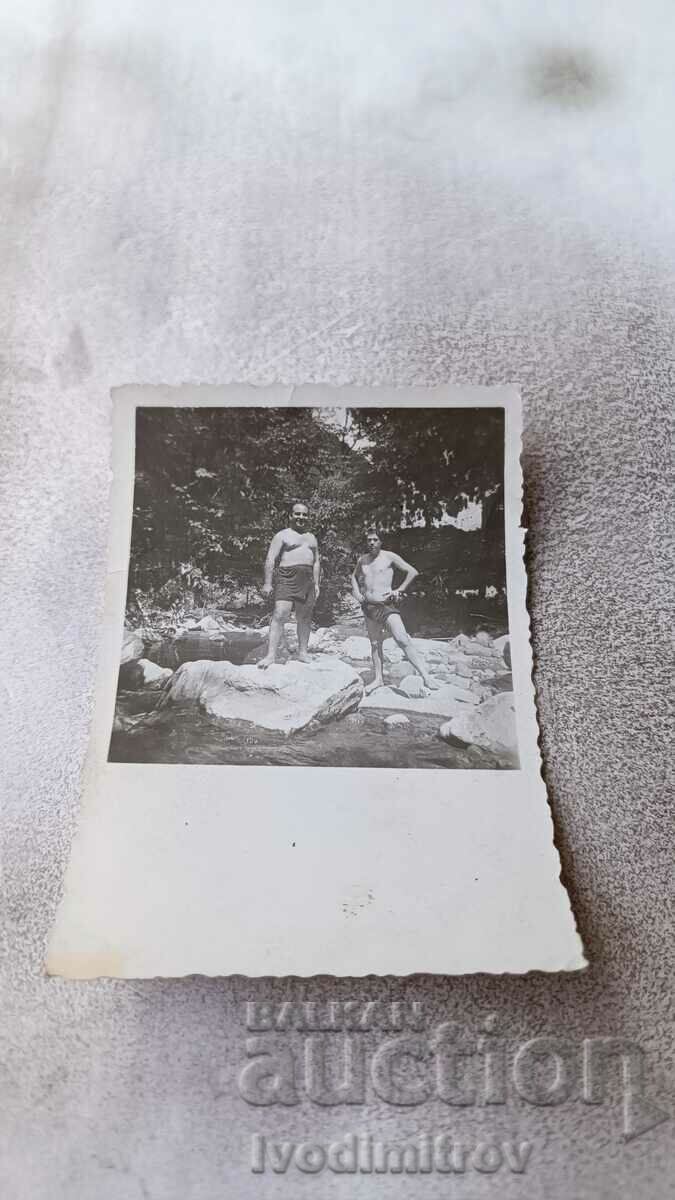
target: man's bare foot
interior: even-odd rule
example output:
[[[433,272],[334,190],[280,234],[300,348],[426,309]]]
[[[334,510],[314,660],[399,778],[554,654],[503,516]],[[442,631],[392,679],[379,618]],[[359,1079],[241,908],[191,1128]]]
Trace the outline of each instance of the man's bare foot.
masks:
[[[298,653],[297,659],[301,662],[306,663],[311,663],[313,660],[309,653]]]
[[[365,686],[365,694],[368,695],[385,685],[383,680],[375,680]]]
[[[275,664],[275,659],[274,659],[267,656],[260,660],[257,664],[258,669],[266,669]]]

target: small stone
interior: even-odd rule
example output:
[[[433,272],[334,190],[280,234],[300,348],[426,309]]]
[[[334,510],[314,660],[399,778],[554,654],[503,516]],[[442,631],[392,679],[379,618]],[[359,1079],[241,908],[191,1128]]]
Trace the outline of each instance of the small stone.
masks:
[[[351,727],[358,727],[364,725],[366,718],[361,712],[355,712],[349,714],[343,718],[344,724]]]
[[[404,714],[396,713],[385,718],[384,723],[388,728],[394,728],[409,725],[410,723],[408,718]]]
[[[482,631],[476,634],[476,641],[481,644],[488,647],[492,645],[492,640],[487,632]]]

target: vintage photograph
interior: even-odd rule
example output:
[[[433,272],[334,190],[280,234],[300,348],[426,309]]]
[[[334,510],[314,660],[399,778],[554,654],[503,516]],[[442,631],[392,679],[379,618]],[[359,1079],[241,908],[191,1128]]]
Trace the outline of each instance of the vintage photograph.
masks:
[[[261,407],[140,407],[136,408],[134,494],[124,632],[109,758],[112,762],[497,770],[519,767],[509,640],[504,521],[504,409],[500,407]]]
[[[113,390],[112,483],[105,596],[92,733],[84,772],[81,826],[48,956],[48,970],[71,977],[212,974],[270,975],[455,973],[574,969],[584,958],[560,875],[539,755],[523,553],[520,397],[513,386],[383,388],[235,384],[127,386]]]

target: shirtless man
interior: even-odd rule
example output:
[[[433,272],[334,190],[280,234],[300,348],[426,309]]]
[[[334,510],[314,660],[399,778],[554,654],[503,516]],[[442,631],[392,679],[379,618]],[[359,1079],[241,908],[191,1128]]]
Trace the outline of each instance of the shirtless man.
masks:
[[[424,662],[415,647],[395,606],[403,594],[418,574],[417,570],[395,553],[383,549],[378,532],[373,528],[367,534],[368,552],[360,557],[351,577],[353,595],[362,606],[366,620],[368,635],[370,639],[375,678],[365,689],[367,694],[384,685],[383,672],[383,642],[386,631],[393,637],[410,663],[421,676],[426,687],[434,691],[440,685],[428,675]],[[406,576],[397,588],[392,588],[395,567]]]
[[[319,593],[320,563],[317,540],[314,534],[308,532],[309,510],[305,503],[295,503],[291,511],[291,524],[273,536],[265,561],[263,595],[269,598],[274,590],[274,607],[270,629],[267,655],[257,665],[264,670],[274,663],[284,634],[284,626],[294,606],[296,611],[299,651],[298,657],[301,662],[311,662],[308,647],[312,613]],[[273,574],[278,562],[276,584],[273,588]]]

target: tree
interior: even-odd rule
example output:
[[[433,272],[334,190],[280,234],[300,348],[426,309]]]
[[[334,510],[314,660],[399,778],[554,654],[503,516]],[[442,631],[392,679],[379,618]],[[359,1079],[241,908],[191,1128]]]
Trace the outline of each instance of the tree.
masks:
[[[261,581],[263,560],[272,535],[287,523],[290,505],[299,498],[309,504],[323,553],[323,616],[335,610],[348,587],[348,577],[366,525],[378,521],[393,533],[422,520],[430,528],[446,514],[455,515],[468,499],[492,498],[493,509],[503,473],[503,411],[499,409],[390,409],[358,408],[327,413],[301,407],[173,408],[138,408],[136,428],[136,476],[129,579],[130,597],[139,591],[155,598],[158,608],[189,593],[234,587],[255,589]],[[495,519],[490,537],[503,537],[503,523]]]
[[[132,535],[130,587],[161,587],[186,564],[203,573],[235,574],[242,583],[258,582],[266,546],[275,531],[286,523],[293,500],[304,499],[310,504],[320,533],[333,526],[342,532],[350,525],[361,465],[359,457],[335,430],[317,420],[309,408],[140,408],[137,413],[136,446],[136,478]]]
[[[384,523],[399,527],[402,518],[407,525],[420,518],[428,524],[441,519],[445,513],[454,517],[465,505],[467,500],[480,500],[500,486],[503,476],[503,445],[504,429],[503,410],[498,408],[425,408],[369,409],[352,409],[352,436],[360,440],[362,453],[370,465],[369,485],[375,517]]]

